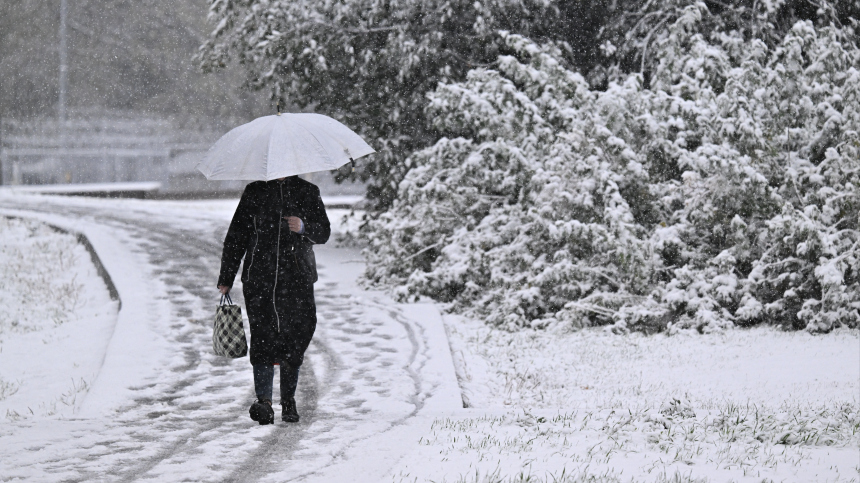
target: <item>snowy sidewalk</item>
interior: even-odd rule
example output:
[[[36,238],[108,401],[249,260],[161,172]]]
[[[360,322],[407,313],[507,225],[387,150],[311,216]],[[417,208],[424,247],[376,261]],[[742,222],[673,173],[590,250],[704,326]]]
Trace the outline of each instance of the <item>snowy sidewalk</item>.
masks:
[[[415,432],[427,429],[434,418],[455,412],[463,406],[441,318],[433,305],[398,305],[382,294],[359,289],[354,282],[363,265],[357,251],[319,246],[320,280],[316,286],[319,324],[301,376],[297,398],[303,422],[293,425],[258,426],[247,418],[247,407],[254,397],[248,360],[229,361],[211,354],[211,322],[217,298],[214,286],[220,259],[220,244],[235,202],[160,202],[15,195],[0,197],[2,213],[37,219],[87,234],[119,290],[123,305],[100,372],[79,414],[69,419],[36,418],[3,424],[0,437],[5,452],[0,467],[0,480],[97,480],[120,481],[155,478],[161,481],[339,481],[379,481],[415,443]]]

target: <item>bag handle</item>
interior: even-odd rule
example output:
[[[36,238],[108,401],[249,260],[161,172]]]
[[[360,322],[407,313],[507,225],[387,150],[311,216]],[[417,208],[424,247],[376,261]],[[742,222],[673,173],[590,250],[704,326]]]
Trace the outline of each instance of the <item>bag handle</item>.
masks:
[[[229,293],[225,294],[222,294],[221,299],[219,305],[224,305],[225,297],[228,305],[233,305],[232,301],[230,297]]]

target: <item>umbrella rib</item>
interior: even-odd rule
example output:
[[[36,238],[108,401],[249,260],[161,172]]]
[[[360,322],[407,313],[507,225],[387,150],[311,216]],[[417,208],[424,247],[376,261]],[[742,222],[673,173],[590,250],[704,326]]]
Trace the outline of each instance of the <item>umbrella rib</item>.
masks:
[[[308,129],[304,126],[300,124],[297,126],[304,130],[314,138],[314,139],[317,143],[319,147],[324,153],[330,157],[331,156],[328,152],[323,145],[312,131]]]
[[[269,176],[270,173],[269,170],[270,155],[271,149],[272,137],[271,132],[266,138],[265,161],[263,172],[264,178],[266,181],[270,181]]]

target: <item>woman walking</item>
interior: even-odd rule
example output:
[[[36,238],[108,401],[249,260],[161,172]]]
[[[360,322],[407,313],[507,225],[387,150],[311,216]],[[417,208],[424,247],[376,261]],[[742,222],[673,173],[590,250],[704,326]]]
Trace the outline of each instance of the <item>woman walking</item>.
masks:
[[[280,365],[280,400],[283,422],[299,422],[299,416],[294,398],[301,364],[316,327],[316,310],[313,284],[318,280],[313,245],[326,243],[330,235],[330,224],[317,186],[295,176],[267,181],[256,181],[246,186],[225,238],[218,287],[222,294],[229,293],[243,257],[242,283],[250,329],[250,360],[253,370],[256,399],[249,411],[251,419],[262,425],[274,423],[272,403],[274,365]]]

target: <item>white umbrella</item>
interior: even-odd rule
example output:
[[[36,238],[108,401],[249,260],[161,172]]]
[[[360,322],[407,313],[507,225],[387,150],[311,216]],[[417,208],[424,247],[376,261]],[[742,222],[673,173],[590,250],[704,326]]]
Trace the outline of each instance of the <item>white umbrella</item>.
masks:
[[[197,167],[209,180],[270,180],[300,174],[336,169],[353,160],[375,152],[360,136],[339,122],[324,115],[307,113],[297,114],[284,113],[262,117],[233,129],[219,139],[207,153]]]

